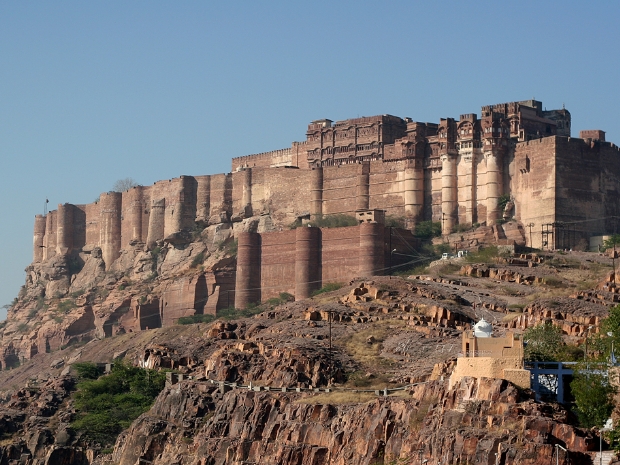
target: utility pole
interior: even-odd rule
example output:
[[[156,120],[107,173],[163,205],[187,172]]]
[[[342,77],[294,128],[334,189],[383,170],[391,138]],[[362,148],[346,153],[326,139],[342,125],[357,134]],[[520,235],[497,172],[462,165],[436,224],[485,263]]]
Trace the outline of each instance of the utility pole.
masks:
[[[442,236],[444,235],[445,225],[445,213],[442,212]]]
[[[529,227],[530,245],[529,243],[530,248],[533,248],[532,241],[532,228],[534,225],[534,223],[530,223],[525,226]]]
[[[612,236],[613,244],[612,267],[613,265],[613,281],[614,287],[615,289],[616,281],[616,269],[615,265],[616,249],[615,238],[616,237]]]

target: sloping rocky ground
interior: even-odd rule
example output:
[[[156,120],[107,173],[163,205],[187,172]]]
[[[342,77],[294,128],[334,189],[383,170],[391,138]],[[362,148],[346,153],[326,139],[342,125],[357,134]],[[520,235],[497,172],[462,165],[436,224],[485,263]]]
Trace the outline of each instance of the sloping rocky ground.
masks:
[[[273,307],[265,306],[262,313],[250,318],[105,335],[104,326],[117,311],[135,298],[157,294],[169,279],[204,271],[190,266],[199,249],[204,253],[204,270],[231,264],[221,244],[231,233],[204,230],[202,241],[192,242],[180,251],[167,244],[155,259],[136,244],[136,254],[124,258],[125,269],[102,273],[94,250],[79,274],[71,274],[67,263],[47,263],[48,270],[29,270],[29,280],[2,330],[3,365],[12,369],[0,371],[0,465],[13,463],[34,464],[148,463],[165,464],[316,464],[465,463],[569,463],[553,444],[569,447],[571,463],[592,463],[588,450],[596,449],[597,439],[575,427],[573,418],[559,406],[534,402],[529,392],[520,392],[503,381],[467,379],[449,392],[445,381],[460,350],[461,332],[482,316],[493,324],[498,335],[509,329],[522,330],[549,318],[564,329],[567,341],[577,344],[597,325],[617,298],[609,258],[596,254],[573,253],[491,260],[485,263],[441,264],[424,275],[353,280],[337,291]],[[75,382],[71,364],[79,361],[110,362],[117,357],[154,369],[172,368],[186,379],[165,388],[151,409],[120,436],[112,452],[88,443],[69,426],[74,416],[71,395]],[[41,289],[61,291],[58,276],[69,277],[64,297],[41,298]],[[74,287],[88,290],[74,297],[75,308],[58,309]],[[253,388],[221,389],[219,381]],[[317,387],[325,388],[331,380],[333,392],[313,392]],[[389,396],[374,394],[388,388]],[[151,279],[154,268],[160,276]]]

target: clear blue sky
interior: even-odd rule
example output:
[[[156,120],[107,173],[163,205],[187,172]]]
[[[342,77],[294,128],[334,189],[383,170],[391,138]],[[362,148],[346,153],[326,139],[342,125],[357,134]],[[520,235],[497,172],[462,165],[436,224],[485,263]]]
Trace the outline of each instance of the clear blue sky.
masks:
[[[608,140],[620,144],[617,112],[620,107],[620,2],[532,1],[408,2],[181,1],[0,2],[0,245],[0,305],[11,303],[25,279],[24,269],[32,260],[32,222],[49,197],[51,209],[59,203],[89,203],[119,180],[128,176],[145,185],[184,174],[195,175],[230,171],[230,157],[287,147],[294,140],[303,140],[307,122],[320,118],[341,119],[387,113],[427,121],[481,110],[480,105],[535,98],[549,109],[566,105],[573,115],[573,136],[581,129],[606,129]]]

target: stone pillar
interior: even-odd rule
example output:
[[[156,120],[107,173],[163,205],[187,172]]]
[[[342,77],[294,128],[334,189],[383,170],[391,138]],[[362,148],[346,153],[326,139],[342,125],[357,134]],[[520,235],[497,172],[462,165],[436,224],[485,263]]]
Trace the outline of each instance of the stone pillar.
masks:
[[[45,235],[44,239],[43,260],[46,260],[52,257],[56,254],[57,234],[57,211],[52,211],[47,214],[46,220]]]
[[[243,180],[242,201],[242,205],[244,216],[247,218],[252,216],[252,172],[251,168],[247,168],[243,170]]]
[[[196,221],[201,221],[207,223],[209,219],[210,215],[210,188],[211,180],[210,176],[202,176],[197,178],[197,206]]]
[[[359,255],[359,272],[360,276],[367,277],[383,274],[385,265],[385,257],[384,242],[385,226],[380,223],[363,223],[359,225],[360,242]]]
[[[120,255],[121,243],[121,222],[122,194],[118,192],[110,192],[101,194],[99,203],[100,207],[100,244],[102,251],[102,257],[108,270],[111,265]]]
[[[499,167],[499,158],[498,154],[491,152],[485,153],[487,169],[487,216],[486,220],[488,226],[494,225],[501,215],[498,206],[498,200],[500,196],[501,180],[501,175]]]
[[[58,204],[57,241],[56,250],[57,254],[69,254],[73,248],[73,205],[69,204]]]
[[[419,221],[422,216],[423,211],[424,193],[424,174],[422,168],[413,167],[411,168],[406,168],[404,175],[404,191],[405,215],[408,220],[408,224],[411,224],[413,230],[416,221]]]
[[[456,161],[455,157],[448,155],[442,155],[442,218],[440,219],[442,223],[442,234],[446,235],[451,233],[455,223],[455,217],[457,206],[457,186],[456,165]]]
[[[39,263],[43,260],[44,250],[44,240],[46,228],[46,217],[42,215],[36,215],[34,225],[33,248],[33,260],[35,263]]]
[[[126,195],[131,195],[131,198],[127,214],[128,217],[123,220],[128,221],[130,226],[130,235],[129,240],[144,240],[142,228],[142,220],[144,208],[143,199],[143,186],[135,186]]]
[[[241,309],[246,308],[249,303],[260,302],[261,294],[260,286],[261,284],[261,261],[260,257],[261,241],[260,234],[256,233],[240,232],[238,238],[238,243],[237,264],[235,290],[235,307]]]
[[[165,238],[173,234],[177,233],[183,229],[184,207],[184,176],[182,176],[177,180],[175,180],[177,184],[177,189],[172,196],[166,198],[166,204],[164,220],[164,231],[163,236]]]
[[[471,152],[466,152],[459,155],[459,160],[457,168],[458,178],[458,222],[464,224],[470,224],[474,223],[474,213],[476,210],[476,197],[475,193],[476,187],[476,165],[475,160],[476,156]]]
[[[153,199],[151,202],[147,239],[147,245],[149,249],[154,248],[157,241],[162,240],[164,236],[165,206],[165,199]]]
[[[310,297],[312,292],[321,287],[321,273],[320,269],[321,263],[321,232],[320,228],[310,227],[298,227],[296,231],[295,281],[295,300],[300,300]]]
[[[310,210],[311,216],[321,216],[323,213],[322,205],[323,195],[323,167],[318,167],[311,170],[310,191],[311,189],[311,208]]]
[[[369,187],[370,175],[369,173],[370,169],[369,163],[363,163],[360,168],[361,168],[361,172],[358,176],[357,183],[356,210],[369,210]]]

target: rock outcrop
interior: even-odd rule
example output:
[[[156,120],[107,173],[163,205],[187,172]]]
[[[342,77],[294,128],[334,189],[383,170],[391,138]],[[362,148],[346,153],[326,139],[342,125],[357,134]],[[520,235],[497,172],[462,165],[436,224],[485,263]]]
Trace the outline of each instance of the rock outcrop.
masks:
[[[556,443],[569,448],[571,464],[590,463],[589,451],[597,446],[592,437],[566,424],[568,413],[561,408],[535,402],[503,380],[466,378],[451,391],[444,382],[430,382],[413,388],[406,397],[382,397],[366,402],[356,402],[354,392],[345,403],[329,403],[295,394],[255,392],[237,389],[222,395],[206,390],[204,384],[188,381],[169,387],[160,395],[151,411],[141,417],[118,439],[113,458],[119,465],[131,465],[145,460],[155,464],[220,464],[239,465],[248,463],[333,465],[387,463],[391,460],[404,459],[407,463],[426,460],[430,464],[453,463],[550,464],[554,456]],[[559,463],[567,463],[567,457],[561,457]]]

